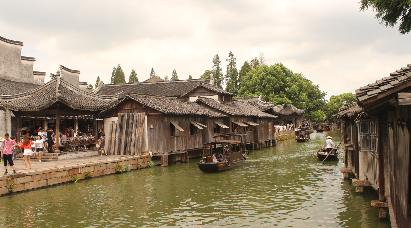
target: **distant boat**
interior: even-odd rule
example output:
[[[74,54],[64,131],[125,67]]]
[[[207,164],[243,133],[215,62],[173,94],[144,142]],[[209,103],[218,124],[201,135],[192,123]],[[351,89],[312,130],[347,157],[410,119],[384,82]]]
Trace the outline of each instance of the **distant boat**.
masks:
[[[298,142],[306,142],[310,140],[310,131],[309,129],[305,129],[297,128],[295,131],[295,135],[297,143]]]
[[[212,142],[205,145],[209,147],[204,150],[202,158],[198,164],[199,169],[204,172],[208,173],[219,172],[225,171],[231,169],[246,160],[245,152],[245,144],[242,139],[242,135],[237,134],[237,135],[232,134],[230,135],[224,135],[224,137],[240,136],[241,140],[224,139],[216,140]]]
[[[334,148],[329,152],[328,152],[324,149],[319,149],[317,152],[317,156],[320,161],[334,161],[338,160],[338,148]]]

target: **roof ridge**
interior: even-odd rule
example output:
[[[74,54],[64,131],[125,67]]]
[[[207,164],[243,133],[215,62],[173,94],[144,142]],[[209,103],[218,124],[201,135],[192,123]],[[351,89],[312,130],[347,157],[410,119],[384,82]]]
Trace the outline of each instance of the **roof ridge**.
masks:
[[[17,41],[5,38],[5,37],[0,36],[0,41],[2,41],[6,43],[12,44],[14,45],[23,46],[23,42],[19,41]]]
[[[62,65],[60,65],[60,69],[62,69],[71,73],[81,74],[80,73],[80,71],[78,70],[71,69]]]

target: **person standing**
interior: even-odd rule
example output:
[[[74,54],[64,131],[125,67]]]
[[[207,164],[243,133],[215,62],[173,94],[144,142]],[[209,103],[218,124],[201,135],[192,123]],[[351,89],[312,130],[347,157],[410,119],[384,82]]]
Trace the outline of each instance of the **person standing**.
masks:
[[[31,169],[31,157],[33,153],[32,148],[33,142],[34,141],[30,140],[30,133],[27,131],[22,131],[23,137],[23,138],[20,143],[19,146],[23,151],[23,157],[25,164],[26,169]]]
[[[13,150],[16,145],[16,141],[9,138],[9,134],[7,132],[5,135],[5,139],[3,143],[3,152],[2,150],[3,155],[3,159],[5,170],[4,175],[8,174],[7,165],[8,164],[11,168],[12,169],[14,174],[16,173],[16,171],[14,167],[13,156]]]
[[[39,136],[37,136],[37,138],[34,143],[35,147],[35,151],[36,151],[38,157],[38,161],[41,162],[42,162],[42,158],[44,149],[44,143],[43,139]]]

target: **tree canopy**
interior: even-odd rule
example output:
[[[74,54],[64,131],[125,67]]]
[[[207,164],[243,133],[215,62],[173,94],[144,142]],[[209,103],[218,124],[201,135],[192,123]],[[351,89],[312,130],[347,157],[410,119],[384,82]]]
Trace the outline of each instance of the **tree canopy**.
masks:
[[[113,69],[111,79],[111,83],[114,84],[122,84],[126,83],[125,76],[125,75],[119,63],[117,66],[118,67],[113,67]]]
[[[132,83],[133,84],[138,82],[138,78],[137,74],[133,68],[132,70],[129,77],[129,83]]]
[[[214,57],[212,62],[213,62],[212,72],[212,76],[214,81],[214,85],[220,88],[222,88],[223,75],[222,73],[221,62],[218,54],[217,53]]]
[[[188,78],[188,80],[192,80],[193,79],[192,75],[189,75]]]
[[[201,76],[200,78],[204,80],[208,80],[213,81],[213,85],[218,86],[216,87],[222,88],[223,75],[222,73],[221,62],[219,57],[218,54],[213,57],[213,66],[211,70],[205,70],[205,71]]]
[[[178,77],[178,75],[175,69],[172,71],[171,81],[174,81],[179,80]]]
[[[361,10],[367,9],[371,7],[377,12],[376,17],[381,20],[386,26],[393,26],[399,23],[399,31],[403,34],[409,33],[411,30],[411,0],[361,0]]]
[[[314,85],[311,81],[305,78],[302,74],[293,72],[282,64],[278,63],[270,66],[264,65],[259,65],[253,68],[243,75],[240,83],[239,96],[262,96],[263,99],[277,105],[278,104],[292,104],[301,109],[305,110],[307,118],[319,122],[323,121],[325,118],[325,114],[323,110],[325,103],[325,93],[319,89],[318,85]]]
[[[342,94],[334,96],[331,96],[329,101],[327,103],[324,110],[326,115],[327,120],[333,120],[335,119],[335,115],[339,112],[339,110],[342,106],[346,104],[350,104],[356,101],[356,98],[354,94],[350,93],[344,93]]]
[[[155,77],[156,75],[156,74],[153,68],[151,68],[150,77],[151,78]]]
[[[234,94],[237,94],[239,87],[239,77],[237,68],[236,63],[236,58],[235,58],[233,53],[230,51],[228,56],[227,63],[226,74],[225,79],[227,82],[226,86],[227,84],[226,90]]]
[[[100,76],[97,76],[96,82],[95,83],[95,87],[93,88],[97,88],[101,82]]]

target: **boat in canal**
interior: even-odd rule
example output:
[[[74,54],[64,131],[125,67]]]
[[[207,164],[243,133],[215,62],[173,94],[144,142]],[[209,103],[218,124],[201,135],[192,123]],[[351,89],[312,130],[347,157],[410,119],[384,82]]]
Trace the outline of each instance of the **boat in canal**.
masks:
[[[198,165],[199,169],[204,172],[209,173],[220,172],[224,171],[229,170],[246,160],[246,156],[245,141],[243,140],[245,135],[239,134],[225,134],[223,135],[219,135],[214,137],[214,141],[206,144],[206,147],[203,151],[203,155]]]
[[[326,149],[322,148],[317,151],[317,156],[320,161],[334,161],[338,160],[338,146],[337,148],[333,148],[330,152],[326,151]]]
[[[309,129],[301,128],[297,128],[295,131],[295,138],[297,142],[306,142],[310,140],[310,131]]]

